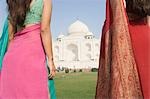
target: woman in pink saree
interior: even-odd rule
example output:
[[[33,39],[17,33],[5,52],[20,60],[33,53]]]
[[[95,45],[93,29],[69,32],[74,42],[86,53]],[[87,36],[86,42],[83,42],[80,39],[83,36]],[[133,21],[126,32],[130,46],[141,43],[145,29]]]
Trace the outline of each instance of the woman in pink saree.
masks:
[[[150,81],[149,74],[149,67],[150,65],[148,61],[149,59],[149,54],[150,34],[149,36],[150,31],[150,27],[148,26],[149,22],[148,21],[150,8],[149,0],[126,0],[126,5],[127,9],[126,9],[125,8],[124,0],[107,0],[106,7],[106,18],[102,33],[101,46],[101,53],[99,63],[99,68],[97,84],[96,93],[96,99],[149,99],[149,79]],[[138,20],[134,20],[136,19],[135,15],[137,16],[141,15]],[[127,10],[127,14],[126,15],[126,10]],[[132,16],[131,18],[131,14],[132,12]]]
[[[0,99],[49,99],[50,97],[50,93],[48,87],[48,77],[52,79],[55,75],[55,66],[53,61],[52,44],[51,34],[50,29],[51,7],[51,0],[7,0],[9,16],[8,19],[8,34],[6,31],[5,35],[9,34],[9,38],[7,51],[6,52],[2,61],[2,66],[0,74]],[[48,75],[47,67],[47,62],[50,70],[50,74]],[[48,61],[46,62],[46,55]],[[52,98],[55,99],[57,98]]]

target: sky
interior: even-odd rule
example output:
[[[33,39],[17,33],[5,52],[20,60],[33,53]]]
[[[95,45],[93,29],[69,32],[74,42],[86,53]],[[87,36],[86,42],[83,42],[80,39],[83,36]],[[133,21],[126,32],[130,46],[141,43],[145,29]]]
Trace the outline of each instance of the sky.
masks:
[[[7,14],[6,5],[5,1],[7,0],[0,0],[0,36],[1,38],[2,28],[3,28],[2,25],[4,22]]]
[[[101,34],[101,30],[104,22],[105,16],[105,0],[53,0],[52,2],[53,6],[51,24],[52,35],[55,40],[59,34],[62,33],[67,36],[68,28],[71,24],[77,20],[79,20],[83,22],[88,26],[90,31],[94,34],[96,38],[100,38]],[[0,0],[0,8],[1,6],[0,13],[0,29],[2,28],[1,26],[4,20],[4,16],[6,16],[6,7],[5,0]]]
[[[68,29],[69,26],[78,19],[79,20],[83,22],[88,26],[90,31],[98,38],[100,37],[102,27],[104,22],[105,16],[105,0],[53,0],[53,4],[52,21],[51,26],[52,28],[53,36],[56,37],[62,32],[65,35],[67,35]]]

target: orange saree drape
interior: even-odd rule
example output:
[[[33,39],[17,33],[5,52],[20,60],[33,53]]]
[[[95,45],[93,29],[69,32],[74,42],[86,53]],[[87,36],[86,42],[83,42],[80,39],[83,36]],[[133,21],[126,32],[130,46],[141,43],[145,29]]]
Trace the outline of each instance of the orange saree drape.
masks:
[[[123,0],[107,0],[106,5],[106,18],[103,29],[102,33],[101,46],[100,54],[99,67],[97,85],[96,90],[96,94],[95,98],[98,99],[142,99],[143,97],[141,89],[140,81],[139,77],[136,63],[133,51],[129,29],[128,21],[126,13],[123,2]]]

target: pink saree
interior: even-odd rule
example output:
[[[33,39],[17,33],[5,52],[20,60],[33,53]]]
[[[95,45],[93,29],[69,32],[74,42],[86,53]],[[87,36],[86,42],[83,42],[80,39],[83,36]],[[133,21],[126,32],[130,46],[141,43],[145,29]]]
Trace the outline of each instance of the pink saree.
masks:
[[[96,94],[95,98],[98,99],[142,99],[143,97],[141,89],[139,77],[136,63],[133,51],[130,35],[128,25],[128,21],[125,9],[123,4],[123,0],[107,0],[106,7],[106,20],[103,29],[102,34],[100,55],[99,64],[98,79],[97,81]]]
[[[41,40],[40,34],[41,30],[41,28],[40,24],[38,24],[28,27],[21,31],[16,33],[14,39],[10,44],[6,53],[3,59],[2,66],[1,74],[0,99],[49,99],[48,82],[48,73],[46,65],[46,59],[45,54]]]

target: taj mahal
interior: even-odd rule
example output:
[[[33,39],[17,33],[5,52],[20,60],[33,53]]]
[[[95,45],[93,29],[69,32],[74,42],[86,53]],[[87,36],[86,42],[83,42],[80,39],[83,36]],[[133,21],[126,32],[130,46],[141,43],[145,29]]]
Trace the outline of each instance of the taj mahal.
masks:
[[[56,40],[53,40],[53,48],[54,60],[56,67],[64,67],[72,69],[83,69],[98,68],[99,61],[100,45],[100,40],[95,38],[92,32],[91,33],[87,25],[82,22],[78,20],[69,26],[67,35],[63,35],[63,33],[60,33]]]

